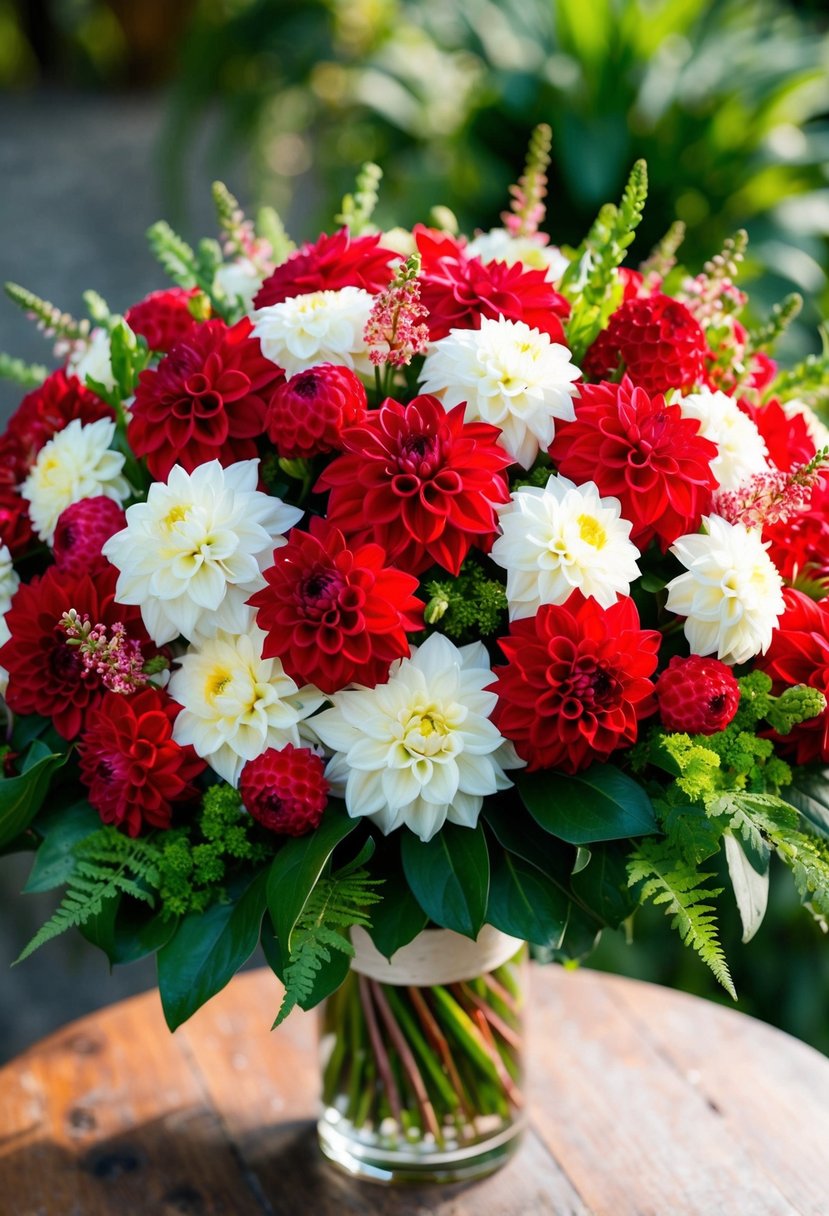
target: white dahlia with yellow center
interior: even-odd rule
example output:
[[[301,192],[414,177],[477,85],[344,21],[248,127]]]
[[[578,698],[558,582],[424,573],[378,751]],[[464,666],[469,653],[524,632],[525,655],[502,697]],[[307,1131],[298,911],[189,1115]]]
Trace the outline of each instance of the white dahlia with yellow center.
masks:
[[[421,391],[438,396],[447,410],[465,401],[465,420],[485,420],[501,430],[500,443],[523,468],[530,468],[540,451],[548,449],[555,435],[555,420],[572,421],[575,416],[573,398],[579,392],[575,382],[582,373],[570,360],[570,350],[525,323],[501,319],[482,318],[480,330],[454,330],[434,344],[423,365]]]
[[[20,578],[14,569],[11,554],[6,544],[0,544],[0,645],[4,644],[12,636],[5,620],[5,614],[9,609],[15,593],[20,582]],[[8,681],[8,672],[0,666],[0,696],[5,696]]]
[[[283,369],[288,377],[321,363],[331,363],[346,366],[358,372],[369,373],[372,369],[363,333],[373,305],[373,297],[364,289],[351,286],[336,290],[321,290],[293,297],[282,302],[254,310],[252,336],[259,339],[263,355]]]
[[[468,244],[465,251],[469,256],[480,258],[485,264],[498,261],[511,265],[518,263],[530,269],[543,269],[549,282],[557,282],[569,265],[569,261],[559,248],[546,243],[546,239],[542,234],[528,235],[514,235],[505,229],[497,227],[477,234]]]
[[[722,392],[706,390],[676,399],[683,417],[695,419],[699,422],[699,434],[717,445],[718,455],[710,464],[721,490],[729,491],[736,490],[755,474],[768,471],[769,465],[766,445],[753,421],[740,410],[735,400]]]
[[[775,627],[785,609],[781,576],[768,555],[759,530],[748,529],[743,524],[732,524],[715,515],[704,519],[705,533],[683,535],[670,548],[688,571],[668,583],[667,609],[685,618],[684,631],[692,652],[699,655],[715,654],[718,659],[730,664],[740,664],[767,650]]]
[[[639,551],[630,540],[631,523],[622,518],[619,499],[601,496],[592,481],[579,486],[565,477],[552,475],[544,487],[524,487],[514,492],[508,502],[498,509],[500,533],[491,550],[491,558],[507,571],[507,598],[511,620],[533,616],[542,604],[563,604],[575,588],[607,608],[629,591],[630,583],[639,576]]]
[[[486,689],[494,680],[486,650],[480,642],[459,648],[442,635],[433,633],[411,656],[393,663],[387,682],[370,689],[360,687],[333,694],[333,707],[314,718],[311,725],[324,746],[334,752],[325,773],[335,791],[344,794],[349,816],[368,816],[385,835],[404,825],[425,842],[433,837],[446,821],[474,828],[485,796],[510,786],[504,769],[521,767],[523,763],[489,718],[498,698]]]
[[[218,775],[236,787],[243,765],[271,748],[280,749],[288,743],[301,746],[299,724],[323,704],[323,695],[311,686],[300,687],[286,674],[279,659],[261,658],[265,635],[254,625],[239,636],[220,631],[215,636],[188,650],[168,684],[169,694],[183,707],[175,721],[173,737],[181,745],[190,744]]]
[[[129,484],[122,474],[125,456],[111,448],[115,433],[115,423],[107,418],[85,425],[78,419],[74,419],[41,448],[36,460],[21,488],[22,496],[29,501],[29,516],[39,538],[51,544],[59,516],[69,506],[83,499],[104,495],[120,504],[132,493]]]
[[[261,571],[271,564],[273,549],[285,544],[284,534],[303,517],[301,510],[257,490],[258,460],[240,461],[224,469],[216,459],[199,466],[191,473],[176,465],[171,471],[166,484],[158,481],[151,486],[146,500],[127,509],[127,526],[108,540],[103,547],[104,556],[120,570],[115,596],[120,603],[139,605],[148,634],[160,645],[183,635],[189,639],[213,634],[219,629],[242,632],[253,616],[244,601],[266,584]]]

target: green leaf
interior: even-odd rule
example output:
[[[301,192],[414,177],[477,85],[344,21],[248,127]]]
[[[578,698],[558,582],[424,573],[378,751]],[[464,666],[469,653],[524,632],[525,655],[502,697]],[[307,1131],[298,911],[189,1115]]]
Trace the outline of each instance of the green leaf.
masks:
[[[571,776],[560,773],[519,773],[515,778],[517,788],[527,808],[541,827],[554,836],[576,845],[647,835],[657,831],[657,822],[651,801],[642,787],[634,780],[612,765],[593,765],[587,771]]]
[[[299,1004],[302,1009],[312,1009],[343,984],[350,968],[352,958],[338,950],[329,951],[329,959],[323,959],[313,978],[311,991]],[[272,926],[266,916],[263,926],[261,941],[263,952],[271,969],[279,980],[284,983],[285,963],[279,941],[273,932]]]
[[[289,953],[291,948],[291,935],[313,889],[336,846],[357,828],[360,821],[349,817],[340,803],[331,803],[327,809],[321,822],[314,832],[289,840],[282,846],[271,867],[267,887],[267,903],[274,929],[285,953]]]
[[[764,918],[768,902],[769,882],[769,866],[770,850],[766,850],[765,868],[760,873],[753,865],[740,843],[730,832],[724,836],[725,854],[728,866],[729,874],[743,928],[742,940],[745,944],[754,937]]]
[[[485,803],[484,818],[500,845],[505,849],[535,866],[557,883],[564,892],[569,895],[571,876],[577,855],[576,851],[570,846],[546,832],[532,817],[524,806],[496,798]]]
[[[829,769],[823,768],[817,770],[806,770],[797,775],[795,782],[783,791],[787,801],[799,811],[819,834],[829,838]]]
[[[497,852],[492,859],[492,869],[486,917],[487,922],[503,932],[542,947],[556,949],[561,945],[569,916],[570,902],[557,886],[534,866],[523,859],[507,852]]]
[[[67,761],[68,753],[51,753],[37,739],[32,745],[32,749],[37,748],[37,761],[27,768],[24,760],[24,771],[20,776],[0,780],[0,848],[16,839],[30,824],[39,810],[48,791],[52,776]]]
[[[178,927],[179,917],[157,914],[147,917],[145,907],[132,900],[122,898],[119,902],[112,935],[110,961],[113,965],[133,962],[158,951],[171,940]]]
[[[76,865],[76,858],[73,852],[74,846],[102,826],[100,818],[85,799],[76,802],[69,806],[53,809],[38,818],[37,831],[44,837],[35,855],[31,872],[23,889],[25,893],[43,892],[65,884],[69,879]]]
[[[401,854],[406,878],[421,907],[436,924],[475,939],[484,923],[489,889],[489,856],[482,824],[473,829],[447,823],[429,842],[423,842],[406,829],[401,845]]]
[[[629,888],[627,878],[627,860],[629,847],[610,842],[592,849],[589,864],[583,869],[573,875],[572,884],[573,891],[596,912],[607,927],[616,928],[632,914],[638,905]]]
[[[566,964],[579,963],[589,956],[597,944],[602,932],[602,927],[582,908],[578,904],[571,902],[569,915],[563,938],[558,949],[553,953],[553,958]]]
[[[158,979],[163,1011],[169,1028],[174,1030],[224,987],[253,952],[259,939],[261,924],[266,905],[267,871],[262,871],[237,901],[213,906],[201,913],[194,913],[183,918],[174,934],[158,953]]]
[[[369,932],[376,947],[387,958],[391,958],[394,953],[414,939],[427,926],[428,918],[402,876],[396,881],[385,880],[382,890],[382,901],[373,916]]]

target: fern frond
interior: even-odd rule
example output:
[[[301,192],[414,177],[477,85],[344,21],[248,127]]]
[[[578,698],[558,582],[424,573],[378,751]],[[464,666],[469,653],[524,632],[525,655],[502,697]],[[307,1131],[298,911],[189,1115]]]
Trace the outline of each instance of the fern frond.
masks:
[[[157,848],[149,838],[132,838],[125,836],[114,827],[105,827],[80,842],[74,849],[76,864],[67,882],[67,889],[57,910],[24,949],[16,962],[22,961],[44,944],[70,928],[79,927],[101,913],[106,903],[124,893],[154,907],[153,891],[158,887]]]
[[[330,962],[332,949],[353,957],[354,950],[345,930],[356,924],[367,928],[371,921],[365,909],[381,899],[375,889],[382,880],[370,879],[366,870],[361,870],[320,879],[314,888],[291,936],[291,950],[283,975],[285,991],[274,1025],[278,1026],[297,1005],[303,1006],[311,998],[316,978],[324,963]]]
[[[708,888],[703,886],[713,875],[698,872],[694,865],[676,856],[669,842],[646,838],[628,861],[628,881],[630,886],[639,886],[638,895],[641,903],[649,900],[656,906],[662,907],[684,943],[694,949],[729,994],[736,1000],[736,993],[726,960],[717,935],[715,909],[711,902],[721,894],[723,888]]]

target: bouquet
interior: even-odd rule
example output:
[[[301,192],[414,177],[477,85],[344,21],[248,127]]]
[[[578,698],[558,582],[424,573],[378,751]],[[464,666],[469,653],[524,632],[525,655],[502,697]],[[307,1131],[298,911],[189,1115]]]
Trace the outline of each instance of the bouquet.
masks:
[[[550,960],[583,960],[606,927],[630,925],[639,904],[656,903],[727,991],[736,995],[717,933],[718,896],[732,894],[748,941],[764,917],[772,853],[788,866],[805,907],[825,928],[829,910],[829,710],[829,433],[818,415],[829,385],[826,354],[781,372],[769,352],[800,304],[790,297],[754,330],[739,319],[747,298],[735,283],[746,240],[741,232],[694,277],[676,262],[683,232],[677,224],[637,270],[622,266],[646,201],[646,166],[635,165],[620,204],[605,206],[579,248],[557,248],[542,231],[550,130],[537,129],[501,228],[462,237],[445,207],[412,230],[377,231],[371,222],[381,173],[366,165],[329,234],[295,248],[272,211],[250,222],[223,185],[214,187],[221,237],[191,248],[163,222],[150,229],[150,243],[173,282],[116,317],[93,291],[85,294],[90,319],[77,320],[16,285],[7,289],[56,343],[57,371],[1,363],[29,389],[1,437],[2,664],[7,723],[0,788],[0,846],[35,850],[28,891],[66,888],[55,913],[20,956],[74,926],[118,965],[155,951],[162,1007],[172,1030],[225,985],[259,943],[285,990],[275,1020],[327,998],[324,1092],[333,1117],[393,1145],[469,1143],[478,1115],[507,1120],[521,1108],[516,951],[525,941]],[[398,957],[429,928],[504,941],[477,974],[384,985],[376,961]]]

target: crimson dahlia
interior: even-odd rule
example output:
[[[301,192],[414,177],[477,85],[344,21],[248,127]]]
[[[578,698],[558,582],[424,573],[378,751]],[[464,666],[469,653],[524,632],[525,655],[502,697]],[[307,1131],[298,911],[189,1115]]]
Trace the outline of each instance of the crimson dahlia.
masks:
[[[251,324],[247,317],[230,328],[218,318],[199,325],[155,367],[141,372],[128,428],[128,440],[136,456],[145,457],[153,478],[164,481],[176,463],[189,472],[215,458],[224,466],[257,456],[256,438],[263,433],[268,405],[275,389],[282,379],[282,371],[262,355],[259,343],[250,337]]]
[[[763,539],[770,542],[769,555],[784,579],[794,583],[801,579],[814,580],[829,584],[829,478],[824,476],[819,478],[806,508],[786,521],[763,527]]]
[[[635,603],[625,596],[605,610],[576,590],[563,605],[543,605],[535,616],[512,622],[509,637],[498,640],[508,665],[493,669],[498,681],[492,686],[499,698],[493,719],[503,735],[514,743],[518,755],[527,762],[528,769],[553,768],[572,774],[608,757],[616,748],[632,744],[637,739],[638,721],[654,708],[652,674],[655,668],[661,635],[656,631],[641,629]]]
[[[43,576],[19,586],[5,619],[12,637],[0,648],[0,665],[10,672],[6,700],[13,713],[24,714],[36,713],[52,719],[56,730],[65,739],[74,739],[83,728],[88,712],[99,704],[104,694],[104,687],[99,677],[85,667],[77,648],[70,645],[60,623],[62,615],[73,608],[82,616],[86,614],[92,622],[110,626],[120,621],[125,625],[129,636],[141,643],[146,657],[153,653],[137,607],[120,605],[114,601],[118,571],[107,565],[95,571],[94,583],[88,573],[70,574],[51,566]]]
[[[369,537],[382,546],[392,563],[417,575],[436,562],[456,576],[473,542],[487,548],[497,529],[496,503],[508,501],[509,491],[503,471],[512,460],[499,444],[499,429],[484,422],[464,422],[465,407],[462,403],[447,413],[437,398],[423,394],[406,405],[388,399],[361,424],[343,431],[342,443],[347,453],[330,463],[317,484],[317,490],[331,490],[327,517],[349,536]]]
[[[701,326],[685,305],[667,296],[658,294],[650,297],[630,299],[613,313],[606,329],[601,332],[586,353],[582,368],[586,377],[595,380],[610,379],[622,365],[634,384],[652,394],[664,393],[673,388],[689,390],[703,379],[708,346]]]
[[[243,804],[254,819],[273,832],[284,835],[301,836],[315,829],[319,824],[328,801],[329,785],[324,776],[324,762],[309,748],[296,747],[289,743],[280,749],[270,749],[245,764],[240,776],[239,789]]]
[[[135,838],[145,826],[163,829],[170,828],[174,804],[193,799],[198,794],[192,782],[206,766],[190,746],[182,747],[172,739],[172,728],[180,708],[160,689],[149,687],[129,696],[110,691],[88,715],[87,725],[78,747],[80,775],[88,790],[89,801],[106,824],[115,824]]]
[[[673,656],[655,684],[661,722],[667,731],[694,734],[710,735],[722,730],[730,723],[739,708],[740,694],[739,686],[731,668],[716,658],[693,655],[687,657]]]
[[[622,515],[633,523],[631,539],[642,551],[655,536],[664,551],[678,536],[695,531],[708,508],[717,482],[710,467],[718,452],[716,445],[698,434],[699,421],[683,418],[679,404],[667,405],[661,394],[651,396],[625,376],[620,384],[582,385],[575,403],[575,422],[559,425],[550,453],[560,472],[578,484],[593,480],[603,495],[617,497],[622,504]]]
[[[254,301],[256,309],[284,302],[289,298],[322,290],[339,290],[350,285],[374,293],[386,287],[393,276],[390,263],[400,258],[397,253],[380,245],[381,235],[368,235],[352,238],[346,226],[331,235],[321,234],[316,242],[305,244],[275,269],[263,283]]]
[[[126,311],[125,320],[134,332],[144,337],[151,351],[169,352],[173,347],[186,338],[194,331],[198,323],[189,308],[189,301],[199,293],[197,288],[188,289],[175,287],[152,292]]]
[[[803,415],[795,413],[789,418],[779,400],[773,399],[761,406],[756,406],[744,399],[737,401],[741,410],[753,421],[765,444],[770,458],[774,465],[783,472],[791,472],[797,467],[808,463],[816,454],[815,443],[809,432],[808,425]]]
[[[47,377],[40,386],[24,397],[8,422],[5,438],[11,436],[18,443],[21,463],[22,481],[42,447],[73,420],[78,419],[85,425],[101,419],[114,417],[113,409],[88,389],[74,376],[68,376],[63,369],[58,369]]]
[[[275,565],[263,573],[268,585],[247,601],[258,610],[257,625],[267,633],[262,658],[280,657],[286,672],[299,683],[310,683],[331,694],[353,681],[372,687],[386,678],[391,662],[410,653],[406,632],[422,629],[423,604],[413,596],[418,579],[387,566],[386,552],[377,544],[348,544],[339,529],[317,517],[312,519],[308,533],[293,529],[286,544],[273,552]]]
[[[780,694],[788,688],[801,684],[816,688],[829,699],[829,601],[816,602],[799,591],[787,587],[784,593],[786,608],[774,632],[769,650],[756,658],[756,666],[772,677],[774,694]],[[829,706],[821,714],[797,725],[785,739],[782,750],[789,753],[794,762],[799,765],[819,760],[829,762]]]
[[[322,364],[301,372],[277,387],[272,397],[266,420],[268,436],[281,458],[306,458],[340,448],[343,428],[363,421],[367,407],[366,391],[358,377],[347,367],[330,364]]]

